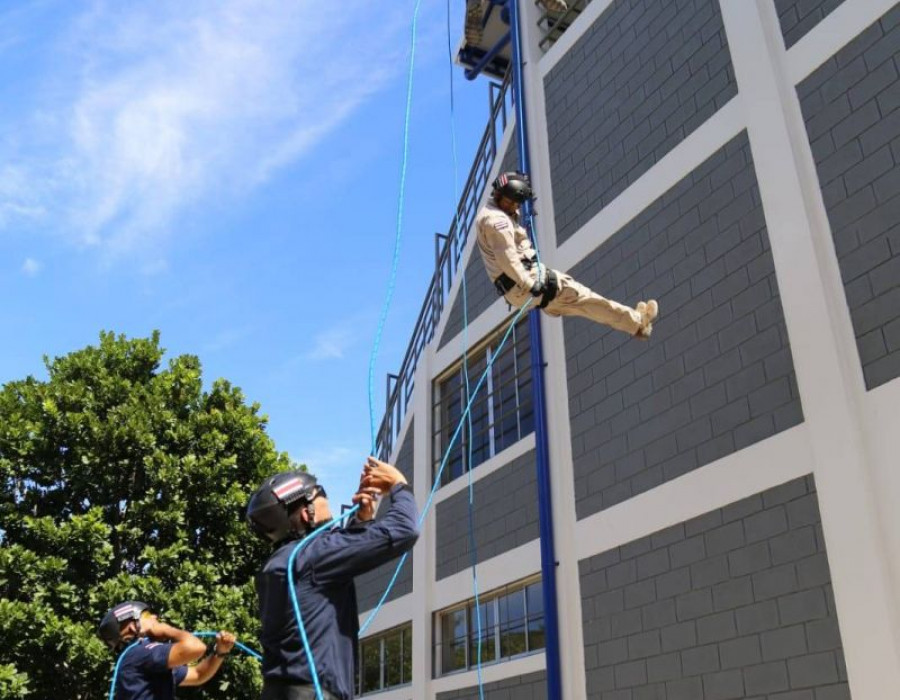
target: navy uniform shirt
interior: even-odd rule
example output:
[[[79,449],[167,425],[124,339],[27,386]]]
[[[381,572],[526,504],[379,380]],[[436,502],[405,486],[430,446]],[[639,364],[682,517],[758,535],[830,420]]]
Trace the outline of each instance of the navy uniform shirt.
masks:
[[[294,561],[294,581],[303,621],[321,686],[343,700],[353,697],[359,623],[354,577],[398,557],[413,547],[418,536],[416,503],[410,489],[404,486],[392,488],[390,508],[376,520],[365,522],[354,521],[347,528],[336,528],[322,532],[300,550]],[[256,578],[262,623],[261,640],[263,648],[262,670],[264,679],[292,683],[311,683],[311,675],[287,587],[287,562],[298,540],[280,544]]]
[[[187,674],[187,666],[179,666],[170,670],[168,666],[169,652],[173,644],[156,642],[144,638],[136,645],[127,650],[119,668],[114,698],[118,700],[171,700],[175,698],[175,687],[181,683]]]

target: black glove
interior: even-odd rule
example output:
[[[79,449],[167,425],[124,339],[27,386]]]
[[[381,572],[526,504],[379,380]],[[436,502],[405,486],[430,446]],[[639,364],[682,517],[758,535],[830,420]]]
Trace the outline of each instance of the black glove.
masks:
[[[545,289],[545,285],[539,280],[532,285],[530,292],[533,297],[539,297],[544,293]]]

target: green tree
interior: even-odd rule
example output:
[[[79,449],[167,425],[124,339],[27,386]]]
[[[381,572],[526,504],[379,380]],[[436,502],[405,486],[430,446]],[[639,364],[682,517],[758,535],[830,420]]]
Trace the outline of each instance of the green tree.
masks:
[[[257,404],[248,405],[239,389],[220,378],[205,392],[197,356],[176,356],[164,370],[158,332],[148,339],[130,339],[103,332],[97,345],[46,362],[47,381],[30,377],[4,385],[0,391],[0,698],[98,698],[108,691],[114,658],[96,636],[97,623],[108,608],[123,599],[143,599],[171,623],[191,630],[231,628],[244,643],[259,649],[253,577],[269,548],[251,534],[244,521],[244,508],[253,490],[265,476],[294,466],[285,454],[276,452]],[[237,653],[204,689],[179,691],[186,697],[256,698],[261,683],[257,662]]]

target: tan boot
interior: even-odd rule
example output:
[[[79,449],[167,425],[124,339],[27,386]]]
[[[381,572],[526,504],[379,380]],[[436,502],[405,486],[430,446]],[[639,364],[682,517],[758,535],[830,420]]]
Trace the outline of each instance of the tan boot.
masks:
[[[642,301],[637,304],[635,310],[641,315],[641,326],[635,333],[633,337],[643,341],[649,340],[653,329],[653,321],[658,317],[658,301],[651,299],[646,302]]]

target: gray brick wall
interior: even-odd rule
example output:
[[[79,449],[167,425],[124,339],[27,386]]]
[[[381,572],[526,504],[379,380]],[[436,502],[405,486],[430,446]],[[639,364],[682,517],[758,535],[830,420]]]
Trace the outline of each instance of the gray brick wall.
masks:
[[[842,4],[845,0],[775,0],[776,7],[786,47],[790,48],[801,39],[823,19],[837,7]]]
[[[832,232],[867,389],[872,389],[900,376],[900,73],[900,4],[896,6],[797,86]]]
[[[578,564],[582,600],[587,697],[605,700],[651,698],[702,700],[745,698],[780,700],[850,699],[814,483],[811,476],[795,480],[588,559]]]
[[[619,332],[581,319],[564,319],[577,517],[582,518],[802,422],[802,414],[771,252],[746,132],[735,138],[571,270],[574,277],[606,296],[630,304],[652,296],[660,301],[661,313],[649,344],[636,341]]]
[[[616,0],[546,76],[545,87],[551,171],[558,243],[562,243],[736,94],[737,89],[717,0]]]
[[[474,485],[474,511],[475,537],[478,561],[482,562],[539,537],[535,464],[535,455],[533,449],[483,478],[478,479]],[[452,497],[438,504],[436,508],[436,577],[438,581],[471,566],[469,523],[469,501],[468,490],[464,489]]]
[[[475,247],[465,269],[467,292],[467,316],[470,324],[482,313],[488,309],[499,297],[485,270],[479,251]],[[462,331],[464,317],[463,310],[463,294],[461,289],[450,310],[447,322],[439,343],[438,348],[442,348]]]
[[[414,487],[415,482],[414,455],[415,439],[414,441],[415,427],[415,418],[411,419],[403,442],[398,452],[398,455],[395,461],[395,465],[406,478],[410,486]]]
[[[365,611],[374,607],[384,593],[396,568],[398,561],[392,561],[355,579],[358,603],[360,611]],[[395,466],[403,473],[410,485],[414,485],[414,445],[415,421],[411,420],[406,435],[398,453]],[[412,592],[413,588],[413,580],[412,576],[414,551],[410,553],[398,577],[386,600],[389,602]]]
[[[500,172],[505,172],[518,170],[518,164],[517,133],[515,127],[513,127],[513,135],[502,158],[501,163]],[[490,187],[490,183],[488,183],[488,187]]]
[[[503,680],[496,682],[484,684],[484,700],[544,700],[547,696],[545,671],[540,671]],[[437,694],[436,700],[479,700],[480,696],[478,686],[471,687]]]

